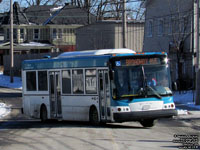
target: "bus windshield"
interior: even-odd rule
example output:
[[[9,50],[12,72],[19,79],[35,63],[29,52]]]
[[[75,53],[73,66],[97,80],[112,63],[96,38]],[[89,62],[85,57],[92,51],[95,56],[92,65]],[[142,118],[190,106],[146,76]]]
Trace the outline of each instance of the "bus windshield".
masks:
[[[170,85],[168,68],[167,65],[145,65],[143,66],[139,65],[141,66],[121,67],[117,67],[114,69],[115,73],[115,78],[114,80],[116,88],[116,94],[117,98],[138,97],[156,97],[160,98],[163,96],[171,95],[172,93],[170,89]]]

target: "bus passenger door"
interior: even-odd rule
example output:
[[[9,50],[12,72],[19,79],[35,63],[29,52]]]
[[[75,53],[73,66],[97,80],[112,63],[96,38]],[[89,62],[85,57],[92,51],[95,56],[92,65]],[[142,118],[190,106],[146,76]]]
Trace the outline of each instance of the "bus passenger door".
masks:
[[[51,117],[54,118],[60,118],[62,117],[61,100],[61,95],[60,78],[60,72],[56,71],[54,72],[49,72],[49,85],[50,89],[49,87],[50,97],[50,107]]]
[[[98,74],[99,88],[99,98],[100,102],[99,100],[100,108],[100,117],[102,121],[110,120],[110,87],[108,74],[108,70],[98,70]]]

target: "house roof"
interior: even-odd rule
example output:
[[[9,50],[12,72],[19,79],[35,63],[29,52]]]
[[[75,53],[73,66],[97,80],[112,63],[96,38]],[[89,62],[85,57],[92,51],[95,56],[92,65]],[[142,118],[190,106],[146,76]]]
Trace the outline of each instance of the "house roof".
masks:
[[[76,30],[80,30],[86,28],[90,26],[100,25],[103,24],[103,25],[116,24],[114,25],[121,24],[122,26],[122,20],[100,20],[96,22],[88,25],[82,26],[76,29]],[[141,24],[142,25],[143,24],[144,26],[144,20],[129,20],[128,19],[127,24]]]
[[[18,51],[19,49],[19,51],[24,50],[39,49],[50,49],[55,47],[54,45],[46,43],[32,42],[28,42],[30,43],[20,43],[22,44],[13,43],[14,49],[14,51]],[[0,44],[0,49],[10,49],[10,42],[3,42],[1,43]]]
[[[23,12],[18,3],[16,2],[14,2],[13,7],[13,24],[18,24],[16,25],[25,24],[29,24],[29,22],[26,16]],[[8,12],[4,14],[0,19],[0,24],[10,24],[10,12]]]
[[[51,9],[58,7],[59,6],[47,5],[41,5],[37,6],[32,6],[25,9],[24,10],[25,14],[26,12],[27,17],[31,23],[42,24],[52,15]]]
[[[85,9],[70,5],[65,5],[65,6],[59,9],[55,10],[55,11],[52,16],[47,19],[44,23],[45,25],[48,24],[79,24],[84,25],[88,24],[88,14],[86,10]],[[97,22],[96,21],[96,19],[94,15],[90,14],[90,19],[91,23]]]

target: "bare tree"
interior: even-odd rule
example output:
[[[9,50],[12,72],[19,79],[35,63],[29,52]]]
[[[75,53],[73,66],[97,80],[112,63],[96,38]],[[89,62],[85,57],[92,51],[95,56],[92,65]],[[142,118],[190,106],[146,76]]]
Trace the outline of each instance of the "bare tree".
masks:
[[[66,3],[88,10],[88,13],[90,13],[96,16],[98,21],[99,20],[106,18],[113,18],[118,20],[121,19],[122,9],[122,0],[18,0],[19,3],[21,7],[27,7],[35,5],[63,5]],[[128,0],[126,1],[127,15],[128,19],[135,19],[137,20],[144,19],[144,10],[141,6],[142,1],[140,0],[136,1]],[[0,4],[0,8],[2,7],[1,11],[3,12],[8,10],[10,9],[6,7],[9,6],[9,1],[5,0]]]
[[[184,49],[184,46],[187,39],[192,33],[190,25],[191,21],[191,14],[193,7],[190,8],[186,10],[185,10],[180,7],[183,7],[181,0],[171,1],[173,0],[168,0],[170,11],[170,22],[168,23],[171,23],[171,38],[172,40],[170,44],[171,50],[172,52],[173,50],[176,55],[176,58],[178,70],[177,69],[179,87],[182,88],[181,83],[185,83],[183,81],[184,75],[183,77],[182,63],[184,60],[184,52],[185,54],[187,50]]]
[[[121,19],[122,5],[122,0],[20,0],[21,4],[23,3],[25,6],[40,5],[63,5],[66,3],[70,3],[70,4],[81,8],[85,8],[89,12],[93,14],[98,18],[96,19],[102,19],[106,17],[118,19]],[[128,0],[126,1],[127,5],[127,14],[128,18],[135,19],[140,19],[143,17],[144,11],[141,6],[142,1],[140,0],[132,2],[132,0]]]

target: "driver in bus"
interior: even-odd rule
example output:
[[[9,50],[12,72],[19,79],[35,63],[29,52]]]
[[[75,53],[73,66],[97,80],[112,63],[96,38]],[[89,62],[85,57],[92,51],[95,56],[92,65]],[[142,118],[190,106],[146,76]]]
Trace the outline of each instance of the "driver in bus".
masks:
[[[117,92],[119,96],[126,95],[128,94],[128,82],[127,84],[128,79],[126,77],[126,72],[125,74],[124,70],[122,70],[118,72],[118,79],[117,90],[118,88]]]

